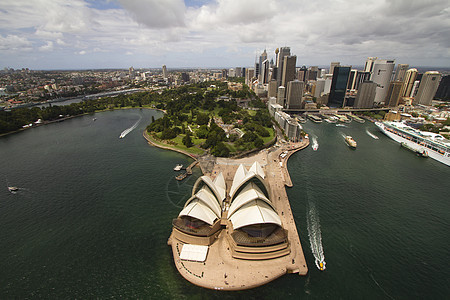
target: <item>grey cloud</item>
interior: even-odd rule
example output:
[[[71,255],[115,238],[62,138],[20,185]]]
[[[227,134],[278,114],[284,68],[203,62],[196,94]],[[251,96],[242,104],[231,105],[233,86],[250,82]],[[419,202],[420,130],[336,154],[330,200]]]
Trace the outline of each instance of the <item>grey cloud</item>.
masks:
[[[129,12],[138,23],[145,25],[151,28],[161,28],[180,27],[185,25],[185,13],[186,9],[183,0],[166,0],[162,1],[158,0],[119,0],[120,4]]]

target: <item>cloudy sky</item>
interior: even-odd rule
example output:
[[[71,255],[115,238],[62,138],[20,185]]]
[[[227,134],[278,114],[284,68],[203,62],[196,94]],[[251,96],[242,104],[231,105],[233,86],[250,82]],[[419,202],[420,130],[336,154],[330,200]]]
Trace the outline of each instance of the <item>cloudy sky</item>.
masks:
[[[165,63],[169,68],[182,67],[223,67],[252,66],[256,57],[266,48],[271,58],[276,47],[291,46],[291,53],[297,55],[297,65],[329,65],[330,61],[339,61],[343,64],[362,65],[368,56],[396,59],[396,63],[407,63],[413,66],[431,66],[450,67],[450,1],[444,0],[211,0],[0,0],[0,67],[44,69],[127,68],[131,66],[137,68],[159,67]]]

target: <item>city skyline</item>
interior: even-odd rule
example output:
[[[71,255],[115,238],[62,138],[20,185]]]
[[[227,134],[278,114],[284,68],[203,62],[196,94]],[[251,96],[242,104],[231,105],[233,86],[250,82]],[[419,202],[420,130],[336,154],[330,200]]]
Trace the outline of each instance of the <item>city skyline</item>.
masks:
[[[82,0],[66,1],[62,0],[18,1],[9,1],[0,2],[0,67],[43,69],[79,69],[102,68],[153,68],[165,65],[169,68],[250,67],[263,51],[267,50],[269,60],[275,58],[275,48],[290,46],[292,55],[297,55],[297,65],[330,65],[330,61],[340,61],[342,65],[363,65],[366,58],[373,56],[394,60],[399,64],[408,64],[412,66],[449,67],[450,55],[450,6],[447,1],[434,1],[428,4],[421,1],[367,1],[363,4],[359,1],[350,0],[345,2],[323,1],[310,2],[287,0],[249,0],[245,1],[229,0],[167,0],[163,2],[154,0],[108,0],[100,1]]]

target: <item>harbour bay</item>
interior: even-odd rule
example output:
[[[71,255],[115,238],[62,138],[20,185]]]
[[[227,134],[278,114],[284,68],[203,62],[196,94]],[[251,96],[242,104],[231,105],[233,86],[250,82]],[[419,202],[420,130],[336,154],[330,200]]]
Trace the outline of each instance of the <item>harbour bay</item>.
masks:
[[[308,122],[303,126],[310,136],[316,135],[319,145],[318,152],[308,148],[293,155],[287,163],[294,186],[287,191],[310,272],[306,277],[287,275],[261,288],[235,293],[224,293],[198,288],[185,281],[174,268],[170,250],[166,243],[171,230],[171,223],[189,195],[199,171],[181,183],[175,180],[173,168],[178,162],[187,165],[192,161],[181,154],[149,146],[141,134],[152,118],[162,116],[158,111],[133,109],[98,113],[40,127],[0,138],[0,179],[5,182],[0,190],[1,260],[0,281],[3,285],[0,291],[1,298],[86,298],[90,297],[161,298],[203,297],[212,298],[237,296],[255,298],[353,298],[382,299],[443,298],[450,292],[446,282],[450,275],[446,263],[450,258],[447,242],[450,212],[447,194],[450,169],[436,161],[417,157],[380,133],[371,123],[350,123],[347,128]],[[312,212],[316,215],[311,220],[319,223],[322,244],[327,266],[325,273],[315,269],[307,221]],[[358,143],[357,151],[351,151],[344,142],[341,133],[352,135]],[[141,118],[140,123],[121,140],[118,136]],[[7,184],[19,186],[20,190],[15,196],[7,191]],[[366,128],[380,137],[377,141],[365,133]]]

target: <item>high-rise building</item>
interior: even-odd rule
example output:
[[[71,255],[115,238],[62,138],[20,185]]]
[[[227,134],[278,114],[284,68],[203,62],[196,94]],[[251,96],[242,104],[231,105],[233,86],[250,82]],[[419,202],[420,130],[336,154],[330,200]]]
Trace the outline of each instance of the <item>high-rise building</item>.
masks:
[[[255,76],[255,70],[252,68],[248,68],[246,69],[245,78],[245,83],[250,87],[251,87],[253,79]]]
[[[442,77],[437,91],[435,97],[441,100],[446,100],[450,99],[450,75],[445,75],[447,76]]]
[[[288,47],[281,47],[278,54],[277,55],[277,68],[278,66],[277,73],[277,80],[278,86],[282,85],[282,78],[284,61],[284,57],[286,56],[290,56],[290,48]]]
[[[131,66],[129,69],[129,77],[132,81],[135,77],[135,71],[133,67]]]
[[[242,68],[240,67],[236,67],[235,70],[235,76],[238,77],[242,77]]]
[[[373,67],[375,60],[379,59],[376,57],[368,57],[365,64],[364,72],[373,72]]]
[[[373,82],[377,83],[377,88],[375,98],[375,103],[380,103],[385,100],[389,85],[393,70],[394,70],[395,62],[396,61],[392,60],[376,59],[373,64],[373,71],[371,79]]]
[[[398,64],[396,70],[394,78],[393,82],[394,81],[404,81],[406,74],[407,70],[409,67],[409,65],[407,64]]]
[[[297,57],[295,55],[293,56],[285,56],[284,59],[282,76],[281,85],[285,86],[286,87],[288,82],[293,80],[295,79],[296,61]]]
[[[304,82],[296,80],[292,81],[289,81],[286,93],[286,108],[289,109],[299,109],[301,108],[303,93],[304,86]]]
[[[373,82],[369,81],[364,81],[366,82],[361,83],[358,90],[355,101],[354,106],[356,108],[371,108],[373,107],[376,91],[377,84]]]
[[[325,83],[325,79],[319,78],[316,82],[315,84],[315,88],[313,96],[317,98],[319,98],[322,94],[324,91]]]
[[[402,88],[400,94],[402,95],[399,97],[410,97],[412,89],[418,73],[417,69],[413,68],[408,70],[407,70],[404,77]]]
[[[306,66],[302,66],[297,72],[297,78],[299,81],[303,81],[305,82],[307,78],[306,75],[307,77],[307,70]]]
[[[234,68],[230,68],[229,70],[228,68],[228,77],[236,77],[236,73]]]
[[[371,73],[369,72],[361,71],[357,71],[357,73],[355,87],[356,90],[359,90],[360,85],[364,82],[366,81],[370,81]]]
[[[260,66],[261,74],[260,72],[259,82],[263,84],[267,84],[269,81],[269,65],[270,63],[268,59],[267,59],[263,61]]]
[[[270,80],[274,80],[277,81],[277,80],[278,67],[277,66],[273,66],[271,69]]]
[[[162,68],[162,75],[164,79],[168,78],[168,74],[167,70],[166,65],[163,65]]]
[[[267,53],[265,49],[261,55],[260,54],[259,60],[260,72],[261,74],[261,68],[262,64],[266,59],[267,61]]]
[[[277,84],[276,80],[270,80],[268,86],[268,98],[270,99],[272,97],[277,97]]]
[[[331,90],[332,79],[333,75],[331,74],[326,74],[325,77],[325,83],[324,90],[324,94],[329,94]]]
[[[307,79],[308,81],[312,80],[316,80],[318,76],[318,66],[311,66],[308,70],[307,74]]]
[[[389,86],[388,91],[386,97],[384,101],[386,106],[390,107],[394,107],[398,106],[401,94],[401,90],[403,83],[402,81],[392,81]]]
[[[439,84],[441,77],[441,73],[434,71],[427,71],[423,76],[421,80],[417,94],[414,100],[414,104],[431,105],[431,102],[433,99],[439,86]]]
[[[409,97],[414,98],[415,98],[419,88],[420,80],[415,80],[413,84],[413,86],[411,90],[411,93]]]
[[[280,86],[278,87],[277,100],[277,104],[278,104],[284,107],[285,92],[285,88],[284,86]]]
[[[343,107],[344,105],[345,98],[347,87],[347,85],[350,73],[351,67],[341,66],[337,66],[334,68],[331,86],[330,94],[328,102],[328,106],[333,107]]]
[[[347,89],[348,90],[354,90],[356,89],[356,85],[357,75],[358,71],[355,69],[351,69],[348,82]]]
[[[340,66],[340,62],[331,62],[330,67],[329,74],[333,74],[334,70],[334,69],[336,66]]]
[[[188,73],[184,72],[183,73],[182,71],[181,76],[182,81],[187,82],[191,81],[190,80],[190,77]]]

